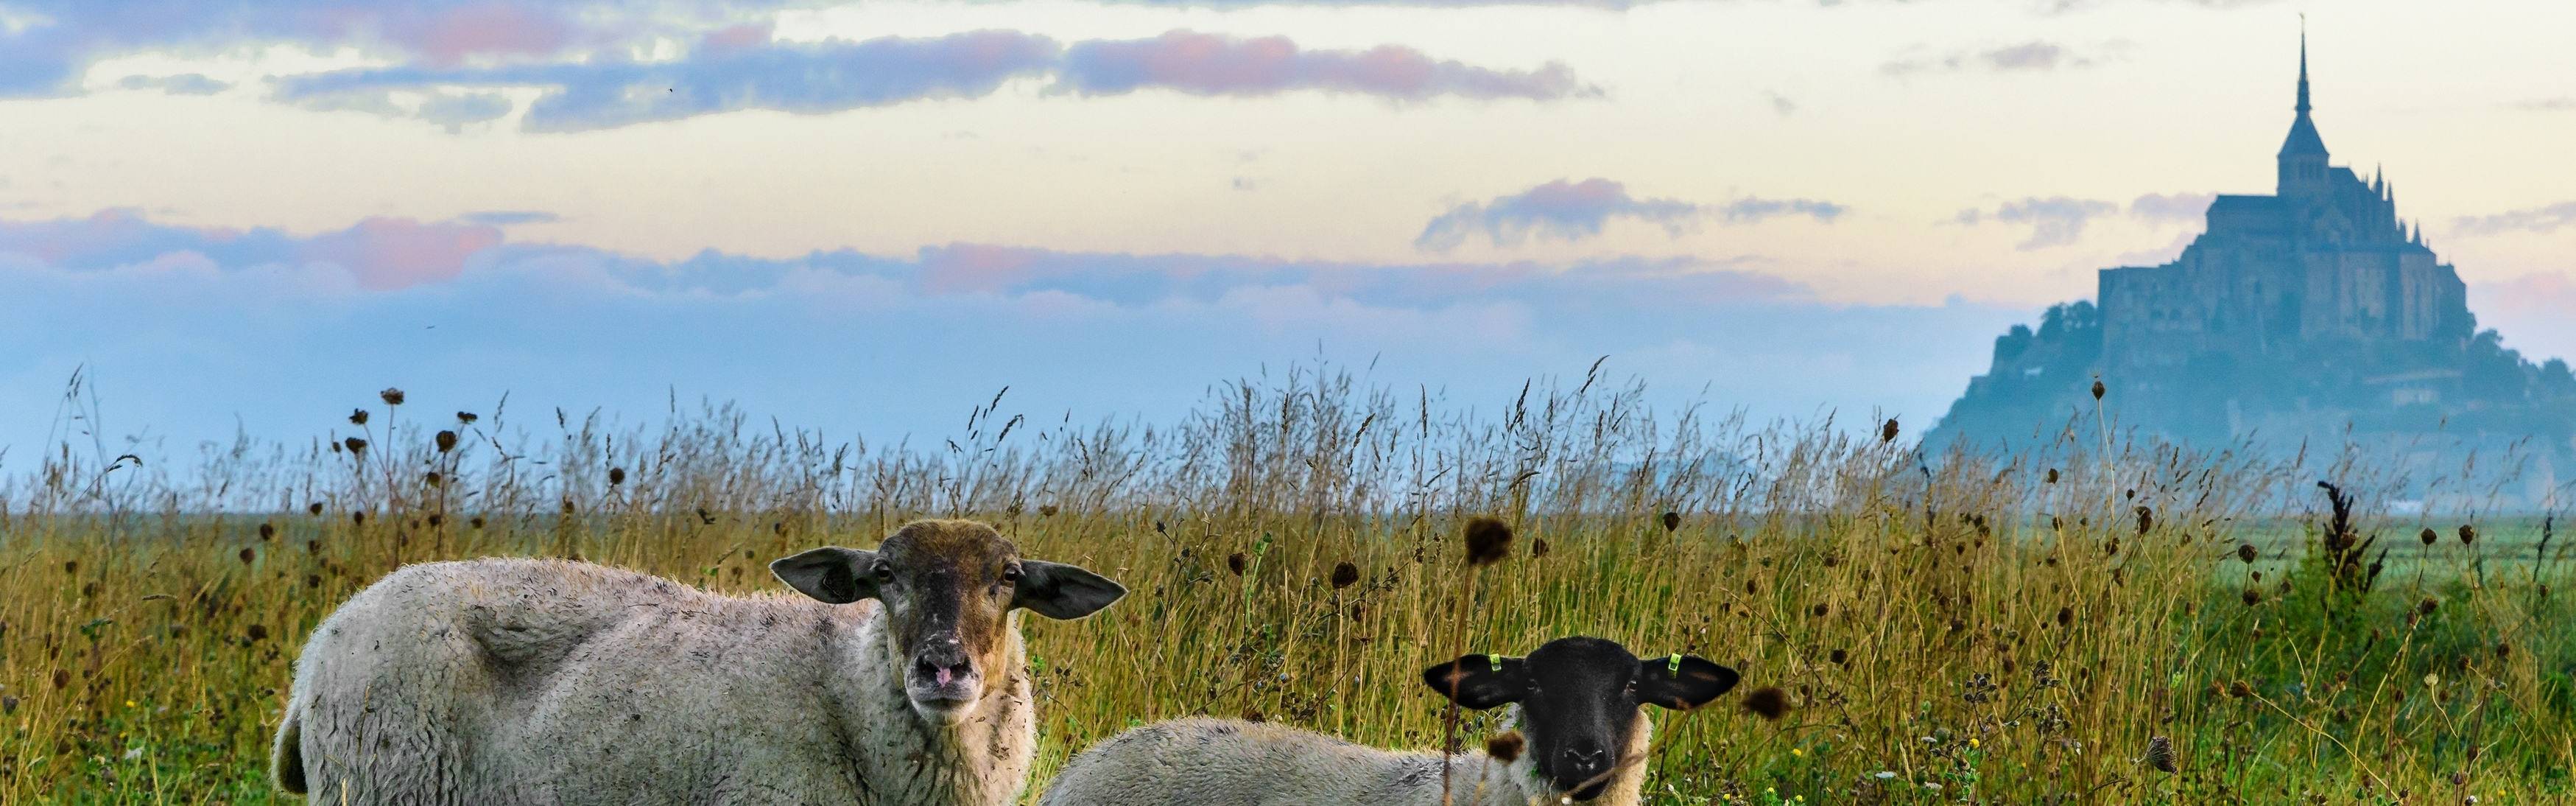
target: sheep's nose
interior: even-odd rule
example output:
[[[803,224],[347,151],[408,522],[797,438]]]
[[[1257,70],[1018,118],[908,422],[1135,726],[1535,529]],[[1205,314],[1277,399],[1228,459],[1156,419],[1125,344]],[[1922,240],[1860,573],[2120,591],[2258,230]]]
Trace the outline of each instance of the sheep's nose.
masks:
[[[1564,752],[1567,761],[1586,774],[1594,774],[1608,767],[1608,751],[1600,749],[1590,749],[1568,748]]]
[[[934,681],[937,686],[946,686],[956,679],[963,679],[971,676],[973,673],[972,664],[962,659],[950,662],[925,656],[915,661],[914,675],[916,679]]]

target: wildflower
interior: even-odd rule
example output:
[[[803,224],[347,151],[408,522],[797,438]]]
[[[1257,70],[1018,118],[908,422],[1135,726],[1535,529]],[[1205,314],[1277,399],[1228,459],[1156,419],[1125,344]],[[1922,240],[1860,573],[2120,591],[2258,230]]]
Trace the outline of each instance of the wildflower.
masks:
[[[362,426],[366,424],[370,417],[370,412],[362,408],[353,410],[353,412],[348,418],[349,422],[353,424]]]
[[[1835,649],[1830,652],[1828,658],[1833,663],[1839,665],[1847,665],[1848,657],[1848,653],[1842,649]]]
[[[309,514],[319,516],[324,508],[323,503],[314,502],[308,505],[307,510]]]
[[[1900,431],[1899,423],[1896,418],[1889,418],[1882,427],[1881,432],[1882,443],[1892,442],[1898,435]]]
[[[1465,528],[1465,539],[1468,563],[1473,566],[1489,566],[1503,559],[1513,538],[1512,529],[1501,521],[1492,517],[1478,516],[1469,520]]]
[[[615,486],[622,485],[626,477],[626,473],[623,468],[611,468],[608,473],[608,479],[611,486]]]
[[[2105,385],[2097,378],[2093,383],[2090,390],[2093,398],[2098,401],[2102,399],[2107,391]]]
[[[275,534],[275,530],[274,526],[268,523],[262,523],[258,528],[258,533],[262,541],[267,541],[273,539]]]
[[[401,406],[406,398],[404,392],[398,388],[388,388],[380,391],[380,398],[389,406]]]
[[[254,642],[264,640],[268,635],[269,631],[264,625],[255,623],[248,626],[246,632],[248,639]]]
[[[1667,511],[1661,517],[1661,523],[1668,533],[1676,531],[1681,523],[1681,517],[1677,511]]]
[[[1786,714],[1790,706],[1784,691],[1775,686],[1764,686],[1747,694],[1740,705],[1744,710],[1770,720],[1778,720]]]
[[[2463,545],[2473,545],[2477,537],[2476,531],[2473,525],[2464,524],[2458,527],[2457,533],[2460,540]]]
[[[1227,565],[1230,571],[1240,577],[1246,573],[1248,562],[1247,556],[1241,552],[1234,552],[1227,557]]]
[[[475,413],[460,411],[455,414],[458,421],[463,424],[471,424],[475,422],[479,419]]]
[[[2432,546],[2438,542],[2438,534],[2432,529],[2428,527],[2421,530],[2419,534],[2419,539],[2425,546]]]
[[[434,439],[436,450],[441,453],[452,452],[458,441],[458,435],[453,431],[443,430],[436,433]]]
[[[2250,607],[2259,605],[2262,600],[2263,596],[2259,589],[2249,587],[2242,592],[2242,599],[2244,604]]]
[[[1981,743],[1980,739],[1972,737],[1969,741],[1969,746],[1973,749],[1981,749]]]
[[[1050,504],[1039,507],[1039,514],[1043,517],[1051,517],[1057,514],[1060,509],[1055,505]]]
[[[344,440],[343,444],[350,453],[355,454],[359,454],[363,452],[368,444],[366,440],[356,437],[349,437]]]
[[[2242,562],[2250,564],[2255,561],[2257,557],[2257,550],[2249,543],[2241,543],[2236,552],[2238,557]]]
[[[1339,562],[1334,568],[1330,580],[1332,587],[1336,590],[1344,589],[1357,582],[1360,577],[1360,573],[1356,565],[1347,561]]]
[[[2432,598],[2425,598],[2419,603],[2418,608],[2419,612],[2424,615],[2430,615],[2434,613],[2437,608],[2438,603],[2436,599]]]
[[[251,564],[254,560],[254,552],[251,548],[245,547],[238,553],[238,557],[241,562],[246,565]]]
[[[2167,736],[2158,735],[2150,738],[2144,761],[2152,768],[2170,774],[2178,771],[2175,759],[2171,741]]]
[[[1539,558],[1547,556],[1550,550],[1549,544],[1543,539],[1534,539],[1532,546],[1532,558]]]

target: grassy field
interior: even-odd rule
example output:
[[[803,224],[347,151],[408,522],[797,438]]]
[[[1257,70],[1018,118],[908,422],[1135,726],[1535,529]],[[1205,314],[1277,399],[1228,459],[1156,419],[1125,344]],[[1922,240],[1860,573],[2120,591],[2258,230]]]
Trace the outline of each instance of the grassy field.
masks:
[[[62,449],[0,488],[0,803],[293,803],[264,782],[267,746],[300,641],[335,604],[399,564],[487,554],[581,556],[728,592],[777,589],[765,562],[824,542],[865,547],[908,518],[955,515],[993,521],[1030,556],[1084,564],[1130,586],[1128,599],[1079,623],[1029,619],[1044,742],[1033,793],[1070,752],[1137,722],[1193,714],[1258,715],[1387,747],[1437,747],[1442,702],[1416,683],[1418,670],[1466,651],[1520,653],[1561,634],[1604,635],[1642,654],[1696,653],[1742,670],[1746,685],[1707,709],[1657,719],[1650,803],[2514,803],[2568,801],[2576,756],[2575,645],[2562,538],[2537,518],[2388,517],[2378,496],[2398,484],[2356,453],[2309,467],[2128,444],[2073,426],[2043,454],[1924,457],[1871,423],[1770,427],[1643,408],[1637,386],[1539,389],[1491,413],[1354,386],[1345,375],[1306,373],[1221,387],[1186,423],[1041,429],[976,408],[962,438],[928,449],[848,443],[755,425],[721,408],[633,430],[556,415],[535,432],[499,417],[422,416],[382,400],[303,448],[241,443],[174,470]],[[1479,571],[1463,562],[1459,529],[1480,514],[1516,528],[1510,559]],[[1757,688],[1776,688],[1790,707],[1773,720],[1739,706]],[[2318,479],[2336,480],[2355,503],[2339,518]],[[1346,588],[1330,582],[1342,562],[1360,571]]]

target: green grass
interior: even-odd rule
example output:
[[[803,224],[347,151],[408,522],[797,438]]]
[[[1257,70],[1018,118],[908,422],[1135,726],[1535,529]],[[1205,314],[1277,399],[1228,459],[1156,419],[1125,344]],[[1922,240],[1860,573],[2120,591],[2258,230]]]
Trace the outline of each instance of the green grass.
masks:
[[[2415,542],[2421,519],[2376,516],[2366,462],[2315,471],[2140,445],[2083,453],[2099,435],[2071,435],[2055,458],[1956,456],[1930,463],[1869,429],[1765,428],[1643,411],[1635,389],[1542,391],[1488,419],[1361,389],[1331,375],[1221,389],[1201,416],[1165,428],[1011,429],[978,410],[965,440],[938,450],[888,449],[756,428],[719,409],[648,431],[569,422],[543,441],[484,422],[398,427],[400,410],[379,410],[368,453],[248,448],[214,456],[192,473],[125,479],[65,454],[0,492],[0,697],[0,803],[296,803],[264,783],[267,744],[300,641],[335,604],[400,563],[495,554],[578,555],[729,592],[774,589],[765,562],[824,542],[864,546],[914,516],[968,516],[995,522],[1031,556],[1083,564],[1129,586],[1129,598],[1083,622],[1028,621],[1043,721],[1037,788],[1070,753],[1141,720],[1250,713],[1387,747],[1429,748],[1442,742],[1441,700],[1416,682],[1419,670],[1464,651],[1521,653],[1562,634],[1609,636],[1641,654],[1696,653],[1743,671],[1744,689],[1779,687],[1794,707],[1777,722],[1743,712],[1735,694],[1693,714],[1658,713],[1649,802],[1974,803],[2517,803],[2566,801],[2575,729],[2568,565],[2534,520],[2480,518],[2477,544]],[[2338,585],[2324,554],[2322,499],[2301,486],[2329,471],[2361,495],[2354,528],[2395,548],[2367,594]],[[1464,566],[1458,528],[1468,515],[1497,515],[1518,529],[1510,560],[1476,573]],[[2159,735],[2174,747],[2178,773],[2159,772],[2143,759]],[[1360,583],[1337,591],[1325,580],[1345,560],[1363,570]],[[429,431],[460,430],[459,448],[441,453]]]

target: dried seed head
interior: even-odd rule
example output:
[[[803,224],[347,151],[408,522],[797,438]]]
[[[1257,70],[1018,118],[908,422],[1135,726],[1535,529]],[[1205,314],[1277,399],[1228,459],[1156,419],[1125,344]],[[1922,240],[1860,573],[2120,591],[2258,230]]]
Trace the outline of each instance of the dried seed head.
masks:
[[[275,528],[272,524],[266,523],[261,523],[258,528],[258,533],[262,541],[268,541],[273,539],[275,535]]]
[[[626,478],[626,473],[623,468],[611,468],[608,473],[608,479],[611,486],[615,486],[622,485]]]
[[[2151,737],[2144,759],[2148,766],[2161,772],[2174,773],[2178,771],[2172,744],[2168,737],[2160,735]]]
[[[2257,550],[2249,543],[2241,543],[2237,549],[2236,554],[2241,561],[2249,564],[2255,561],[2257,557]]]
[[[481,516],[475,516],[469,519],[469,527],[476,529],[482,529],[485,525],[485,519]]]
[[[2433,598],[2425,598],[2418,604],[2418,611],[2424,615],[2430,615],[2434,613],[2437,608],[2438,604],[2437,600]]]
[[[2143,505],[2135,507],[2137,521],[2136,532],[2142,536],[2148,533],[2153,525],[2153,514],[2151,508]]]
[[[1469,519],[1465,527],[1466,559],[1471,566],[1481,567],[1491,565],[1505,558],[1514,535],[1511,528],[1500,520],[1485,515]]]
[[[69,684],[70,680],[70,674],[68,670],[58,669],[52,673],[51,681],[54,688],[58,690],[66,688]]]
[[[380,398],[389,406],[401,406],[406,398],[404,392],[398,388],[388,387],[380,392]]]
[[[1785,692],[1776,686],[1764,686],[1748,693],[1741,702],[1741,706],[1746,712],[1754,714],[1768,720],[1779,720],[1789,711],[1790,705]]]
[[[310,515],[320,515],[324,507],[322,503],[318,502],[308,504],[307,510]]]
[[[479,419],[478,415],[470,412],[459,411],[455,415],[458,421],[463,424],[471,424],[475,422]]]
[[[238,558],[242,563],[246,565],[250,564],[254,561],[255,555],[254,551],[250,548],[245,547],[238,552]]]
[[[321,577],[317,574],[308,574],[305,580],[308,588],[318,588],[322,582]]]
[[[1828,605],[1824,603],[1819,603],[1812,606],[1811,611],[1812,616],[1819,618],[1825,617],[1829,614],[1830,610]]]
[[[443,453],[452,451],[458,442],[458,436],[454,431],[442,430],[435,434],[434,440],[437,451]]]
[[[2234,698],[2244,698],[2250,696],[2254,693],[2250,684],[2242,680],[2237,680],[2228,685],[2228,694]]]
[[[2495,649],[2496,657],[2501,660],[2509,658],[2511,651],[2511,647],[2509,642],[2500,642]]]
[[[363,525],[366,518],[366,513],[362,511],[351,513],[352,523],[356,525]]]
[[[1489,756],[1496,760],[1508,763],[1518,760],[1525,747],[1526,739],[1519,731],[1509,731],[1489,738],[1486,743],[1486,750]]]
[[[1661,517],[1661,523],[1668,533],[1676,531],[1681,523],[1682,518],[1677,511],[1666,511]]]
[[[2062,628],[2071,627],[2075,617],[2074,612],[2070,606],[2062,606],[2056,615],[2056,622]]]
[[[1890,418],[1883,424],[1880,435],[1883,443],[1892,442],[1900,433],[1899,421],[1895,418]]]
[[[1549,544],[1543,539],[1538,539],[1534,538],[1532,545],[1532,558],[1546,557],[1550,550]]]
[[[2106,392],[2106,386],[2098,379],[2092,383],[2090,390],[2093,398],[2098,401],[2102,399]]]
[[[348,418],[349,422],[355,425],[365,425],[368,421],[370,417],[370,412],[362,408],[353,410],[352,414]]]
[[[1164,522],[1158,519],[1154,523],[1154,529],[1157,534],[1162,534],[1166,532],[1166,527]]]
[[[1344,589],[1357,582],[1360,578],[1359,568],[1353,563],[1345,561],[1339,563],[1334,567],[1330,579],[1332,587],[1336,590]]]
[[[1227,565],[1230,571],[1240,577],[1246,573],[1248,562],[1247,555],[1241,552],[1236,552],[1229,555],[1227,559]]]
[[[1049,504],[1039,507],[1039,514],[1043,517],[1051,517],[1057,514],[1060,509],[1055,505]]]
[[[349,452],[353,454],[361,454],[366,448],[368,444],[366,440],[356,437],[350,437],[345,439],[342,443]]]
[[[2241,597],[2245,605],[2249,607],[2259,605],[2262,600],[2263,595],[2259,589],[2249,587],[2244,590]]]
[[[2431,546],[2437,543],[2439,538],[2437,533],[2432,529],[2428,527],[2421,530],[2419,534],[2419,539],[2425,546]]]
[[[423,479],[424,484],[431,487],[436,487],[440,486],[443,480],[442,475],[436,471],[429,471],[424,474]]]
[[[1847,665],[1849,657],[1847,651],[1842,649],[1835,649],[1830,652],[1828,656],[1829,661],[1838,665]]]
[[[2473,545],[2477,537],[2477,533],[2473,525],[2464,524],[2458,527],[2457,533],[2460,540],[2464,545]]]
[[[433,528],[442,526],[444,522],[444,518],[442,514],[433,513],[426,518],[427,524]]]
[[[248,626],[246,630],[246,634],[249,640],[254,642],[263,640],[268,637],[269,631],[264,625],[255,623]]]
[[[2058,469],[2051,468],[2046,471],[2045,478],[2045,482],[2051,484],[2057,483],[2060,477]]]

